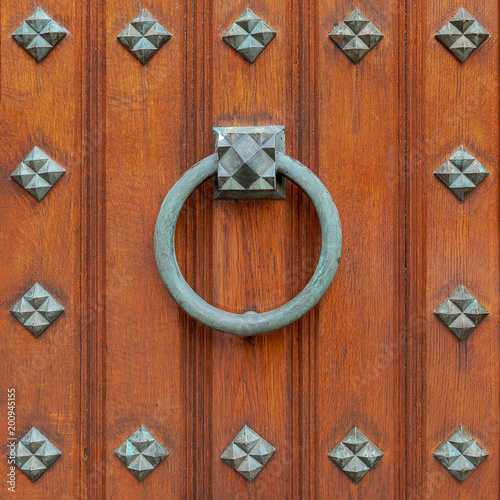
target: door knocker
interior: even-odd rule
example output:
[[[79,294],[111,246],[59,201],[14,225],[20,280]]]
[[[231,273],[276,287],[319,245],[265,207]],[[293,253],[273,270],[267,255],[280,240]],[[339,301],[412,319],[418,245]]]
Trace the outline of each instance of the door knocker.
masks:
[[[328,191],[315,174],[301,163],[285,154],[285,127],[277,126],[259,127],[236,127],[214,128],[214,153],[190,168],[174,185],[164,199],[157,219],[155,231],[155,254],[157,266],[163,282],[172,297],[181,308],[192,317],[208,327],[224,332],[241,336],[253,336],[277,330],[294,322],[311,310],[324,295],[332,282],[337,270],[341,254],[342,238],[341,226],[337,209]],[[285,198],[285,177],[302,189],[310,199],[316,209],[321,228],[322,246],[318,265],[311,279],[302,291],[286,304],[267,312],[236,314],[221,310],[207,303],[189,286],[182,275],[177,262],[174,241],[176,224],[183,205],[189,197],[203,182],[216,175],[215,198],[253,198]]]

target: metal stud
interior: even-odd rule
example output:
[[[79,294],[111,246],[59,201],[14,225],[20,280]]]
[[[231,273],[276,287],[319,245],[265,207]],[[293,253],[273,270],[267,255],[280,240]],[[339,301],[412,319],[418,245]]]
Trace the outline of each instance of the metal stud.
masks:
[[[35,337],[39,337],[65,310],[63,306],[48,292],[38,283],[35,283],[31,289],[17,302],[11,310],[11,312]]]
[[[39,201],[44,197],[66,171],[38,147],[34,147],[26,157],[13,172],[10,177],[23,187],[34,197]]]
[[[468,13],[463,7],[435,34],[435,38],[439,41],[463,63],[475,50],[481,47],[490,35],[476,20],[473,16]]]
[[[117,38],[142,64],[146,64],[160,48],[168,42],[173,36],[143,8],[140,13],[121,31]]]
[[[465,340],[486,317],[489,313],[467,289],[464,285],[460,285],[434,312],[460,340]]]
[[[277,32],[273,29],[248,7],[244,12],[223,35],[223,40],[236,50],[242,56],[251,63],[253,62],[276,36]]]
[[[276,174],[276,167],[275,162],[276,152],[285,152],[285,132],[283,126],[264,126],[260,127],[226,127],[213,129],[214,151],[219,157],[218,170],[216,180],[215,198],[222,199],[234,199],[249,198],[253,199],[268,198],[284,198],[286,193],[285,184],[285,179]]]
[[[168,457],[170,453],[151,433],[145,425],[141,425],[139,429],[123,442],[114,452],[117,457],[122,461],[130,472],[140,481],[141,481],[148,475],[164,460]]]
[[[276,448],[260,436],[248,426],[246,424],[221,456],[222,460],[243,476],[250,482],[259,474],[275,453]]]
[[[485,459],[490,454],[460,425],[435,451],[433,455],[460,481],[464,481]]]
[[[15,463],[20,470],[34,482],[61,456],[61,451],[45,436],[36,427],[32,427],[30,431],[16,444],[14,451],[15,458]]]
[[[56,22],[41,8],[37,7],[33,13],[12,33],[12,36],[37,62],[41,62],[48,54],[66,34],[66,31]]]
[[[354,9],[342,22],[331,31],[329,37],[354,63],[358,63],[367,53],[381,41],[384,35],[359,9]]]
[[[380,460],[384,455],[382,451],[367,437],[356,427],[353,428],[328,454],[329,458],[355,483],[359,482]]]
[[[459,146],[454,152],[433,174],[446,185],[460,200],[464,201],[467,197],[490,173],[464,146]]]

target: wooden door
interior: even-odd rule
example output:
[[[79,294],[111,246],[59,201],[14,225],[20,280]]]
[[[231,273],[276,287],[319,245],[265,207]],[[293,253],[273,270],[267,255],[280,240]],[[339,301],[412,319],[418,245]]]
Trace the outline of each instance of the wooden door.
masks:
[[[499,14],[496,2],[362,0],[356,3],[333,0],[186,1],[76,0],[3,0],[1,7],[1,221],[0,284],[2,309],[1,438],[10,459],[1,461],[1,497],[40,499],[320,498],[495,499],[499,494],[499,181]],[[165,289],[155,264],[154,227],[163,199],[182,174],[212,151],[212,127],[285,125],[287,154],[308,166],[330,192],[339,211],[343,234],[342,258],[335,280],[318,305],[300,320],[279,331],[246,338],[211,330],[185,314]],[[208,181],[190,197],[178,221],[176,236],[177,259],[188,284],[210,304],[230,312],[267,311],[286,303],[306,285],[317,264],[322,240],[318,220],[309,198],[290,182],[285,200],[214,200],[213,183]],[[245,424],[277,450],[252,482],[220,459]],[[221,38],[248,6],[278,34],[252,63]],[[384,36],[376,45],[374,34],[346,33],[351,40],[375,45],[358,61],[360,45],[342,50],[328,35],[357,7]],[[140,36],[128,38],[135,55],[116,38],[144,8],[172,37],[159,29],[166,44],[151,55]],[[487,30],[440,39],[458,44],[457,54],[472,54],[463,62],[433,36],[463,7]],[[132,450],[132,474],[115,451],[143,425],[161,444],[155,459]],[[450,188],[433,173],[460,147],[454,168],[474,165],[475,171],[441,178],[459,182]],[[477,321],[490,314],[474,328],[452,326],[463,341],[433,312],[444,303],[464,310],[440,313],[445,320]],[[354,429],[359,445],[342,461],[328,455]],[[65,36],[38,11],[15,40],[11,35],[38,6],[64,30]],[[477,300],[462,298],[451,305],[446,300],[462,284]],[[35,174],[51,186],[39,201],[46,184],[28,187]],[[26,171],[51,164],[51,175]],[[448,457],[434,452],[449,438]],[[468,29],[473,22],[459,14],[463,26]],[[366,476],[355,468],[368,464]],[[144,432],[132,440],[149,439]]]

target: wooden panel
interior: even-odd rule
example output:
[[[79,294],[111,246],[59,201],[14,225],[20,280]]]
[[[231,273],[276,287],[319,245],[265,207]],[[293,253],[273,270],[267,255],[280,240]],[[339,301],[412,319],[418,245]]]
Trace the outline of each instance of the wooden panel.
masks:
[[[499,195],[498,172],[499,150],[498,104],[499,100],[498,41],[498,3],[471,1],[465,7],[491,34],[490,40],[463,64],[434,39],[434,34],[463,4],[456,1],[426,1],[409,5],[408,36],[409,113],[408,156],[409,160],[408,239],[408,498],[498,498],[499,484],[498,384],[499,376],[498,294],[499,284]],[[432,456],[433,450],[461,423],[492,455],[464,482],[460,483]],[[459,284],[464,284],[489,311],[490,315],[466,341],[460,341],[432,313]],[[490,175],[464,203],[432,175],[434,171],[461,143],[491,171]]]
[[[211,382],[209,436],[211,444],[209,466],[211,473],[210,496],[214,498],[235,497],[258,498],[287,497],[294,482],[291,437],[292,415],[291,339],[290,328],[254,338],[240,338],[215,332],[211,338],[209,365]],[[281,200],[215,201],[211,225],[213,233],[212,252],[212,266],[209,271],[213,286],[211,302],[218,307],[240,314],[249,310],[261,312],[278,307],[291,298],[295,292],[289,279],[298,257],[292,253],[293,243],[297,229],[292,218],[295,191],[289,184],[287,200]],[[294,99],[288,98],[295,93],[292,66],[297,39],[292,36],[296,23],[290,14],[291,2],[257,2],[250,7],[277,32],[277,36],[252,65],[222,41],[221,36],[249,5],[243,0],[230,3],[218,0],[213,2],[212,65],[211,80],[205,82],[205,87],[214,89],[211,99],[213,125],[221,126],[268,125],[286,125],[287,151],[293,151],[293,135],[295,130]],[[278,449],[257,480],[250,483],[220,460],[220,456],[245,423]]]
[[[1,348],[0,386],[16,388],[18,437],[35,424],[64,452],[60,461],[34,485],[18,471],[17,493],[22,498],[399,498],[444,498],[497,497],[499,489],[498,382],[499,192],[499,87],[498,6],[474,1],[466,7],[493,36],[462,65],[432,37],[462,4],[432,0],[404,5],[394,0],[361,1],[358,6],[385,35],[383,41],[356,66],[328,38],[328,33],[353,7],[337,0],[258,1],[250,7],[279,33],[252,65],[221,40],[221,36],[249,4],[216,0],[163,2],[122,0],[67,2],[51,0],[43,7],[70,32],[42,64],[37,64],[9,35],[33,9],[33,2],[2,2],[1,80],[2,138],[0,286],[4,337]],[[168,295],[156,269],[153,244],[154,224],[164,196],[183,172],[212,151],[211,130],[214,126],[285,124],[288,153],[310,167],[329,189],[339,209],[344,233],[344,251],[336,279],[317,309],[283,331],[245,339],[211,331],[185,315]],[[176,242],[180,267],[193,288],[215,306],[237,313],[274,309],[296,295],[313,273],[319,254],[320,232],[316,215],[305,195],[289,183],[286,201],[214,201],[211,181],[192,195],[179,219]],[[327,452],[356,424],[386,453],[376,468],[356,486],[327,459]],[[432,451],[461,423],[489,450],[491,456],[462,485],[432,457]],[[245,423],[278,448],[259,478],[250,483],[222,462],[219,456]],[[125,468],[112,451],[143,423],[172,452],[169,458],[141,484]],[[7,311],[37,279],[67,308],[64,316],[36,340]],[[433,176],[434,169],[462,143],[492,172],[464,204]],[[462,282],[491,313],[467,341],[460,342],[433,314],[434,309]],[[145,67],[122,47],[115,37],[144,6],[174,37]],[[40,204],[8,176],[35,144],[66,168],[67,173]],[[6,397],[1,399],[0,412],[6,412]]]
[[[399,491],[398,459],[403,452],[401,436],[402,419],[386,420],[386,413],[401,415],[403,396],[401,389],[404,346],[400,324],[404,303],[401,235],[404,228],[401,207],[404,172],[399,99],[403,89],[397,85],[403,68],[399,61],[402,14],[393,3],[386,9],[364,9],[389,37],[385,48],[376,49],[357,70],[325,36],[331,28],[350,12],[342,11],[343,6],[325,5],[317,11],[313,5],[292,6],[302,22],[279,26],[279,14],[283,14],[283,5],[271,11],[268,2],[256,11],[284,36],[274,42],[278,47],[285,37],[292,54],[281,48],[279,62],[272,59],[273,45],[250,67],[230,53],[223,56],[231,61],[226,73],[215,72],[213,88],[219,89],[213,98],[214,121],[216,125],[278,123],[286,122],[290,153],[311,166],[329,188],[341,211],[347,244],[342,263],[344,268],[316,312],[283,333],[276,333],[249,341],[218,334],[213,335],[211,442],[222,444],[212,451],[212,496],[218,498],[230,491],[258,498],[296,494],[313,497],[332,496],[331,481],[337,482],[339,499],[357,489],[328,461],[327,452],[356,423],[387,451],[383,464],[357,490],[379,491],[380,498]],[[319,245],[319,230],[311,205],[293,188],[284,207],[274,202],[218,202],[214,210],[214,278],[213,303],[238,313],[252,308],[259,311],[280,305],[307,282],[315,267]],[[224,447],[244,423],[248,423],[278,447],[278,452],[257,481],[249,485],[217,460]],[[222,18],[219,35],[246,5],[240,4],[231,9],[214,10],[214,19]],[[352,348],[351,360],[339,361],[342,350],[331,338],[343,338]],[[294,109],[292,99],[281,101],[287,92],[300,92],[300,106]],[[214,67],[220,68],[216,52],[227,50],[216,40],[214,44]],[[288,65],[297,59],[304,65],[298,77]],[[371,135],[370,130],[381,128],[385,139]],[[351,80],[336,76],[351,71]],[[359,193],[356,204],[352,206],[353,193]],[[299,118],[300,136],[293,124]],[[289,35],[298,31],[298,39]],[[223,92],[230,84],[232,92]],[[366,388],[357,396],[360,386]],[[386,58],[395,62],[388,66]]]
[[[182,498],[188,489],[190,441],[188,429],[192,421],[187,380],[190,366],[185,364],[190,335],[185,330],[184,316],[164,288],[156,268],[153,244],[154,225],[163,197],[186,168],[186,151],[190,146],[187,121],[193,112],[186,93],[186,27],[187,5],[180,2],[172,3],[145,2],[142,6],[173,34],[172,39],[145,67],[121,46],[115,37],[139,12],[136,1],[111,1],[106,2],[106,43],[105,110],[106,149],[104,162],[106,191],[106,404],[106,498],[151,498],[159,492],[166,498]],[[171,452],[170,457],[144,482],[140,483],[113,454],[113,450],[143,423]],[[180,262],[184,260],[182,232],[187,231],[185,219],[180,230]]]
[[[319,176],[330,190],[339,210],[343,229],[344,247],[338,274],[330,290],[319,305],[309,339],[313,344],[311,363],[314,392],[312,404],[315,440],[310,446],[316,450],[314,481],[318,498],[401,498],[403,494],[404,421],[403,417],[404,399],[404,263],[403,256],[404,212],[404,127],[403,123],[404,73],[404,4],[393,0],[379,2],[363,1],[355,5],[384,33],[384,39],[355,66],[325,35],[351,12],[350,5],[339,1],[322,2],[317,8],[318,29],[312,58],[315,62],[316,112],[316,163]],[[356,425],[384,451],[384,458],[358,484],[354,484],[333,464],[328,461],[327,452]]]
[[[34,9],[34,3],[26,0],[4,0],[1,5],[2,33],[1,56],[1,107],[2,111],[0,197],[1,239],[0,265],[1,327],[2,332],[0,373],[2,429],[2,444],[7,443],[7,387],[16,388],[16,437],[20,438],[33,426],[37,426],[62,452],[62,457],[34,484],[16,469],[16,497],[33,499],[50,498],[73,499],[85,494],[84,461],[84,416],[80,392],[86,369],[81,355],[85,344],[85,329],[81,328],[86,297],[82,274],[81,231],[86,212],[85,169],[82,128],[85,112],[82,71],[85,25],[84,2],[48,1],[42,7],[69,32],[42,63],[38,63],[9,36]],[[37,280],[65,306],[65,313],[36,340],[8,311]],[[34,146],[38,146],[68,171],[39,203],[8,176]],[[5,479],[0,487],[0,498],[9,497]],[[0,470],[4,479],[7,473],[7,460],[1,460]]]

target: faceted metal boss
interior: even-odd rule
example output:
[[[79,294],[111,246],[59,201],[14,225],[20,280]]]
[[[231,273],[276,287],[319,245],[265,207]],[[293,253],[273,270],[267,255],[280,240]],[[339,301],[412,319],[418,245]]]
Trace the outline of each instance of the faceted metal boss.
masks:
[[[379,461],[383,456],[383,452],[367,437],[356,427],[353,428],[328,454],[329,457],[349,478],[356,483],[362,479]]]
[[[464,481],[479,465],[490,454],[460,425],[435,451],[433,455],[460,481]]]
[[[467,289],[464,285],[460,285],[434,312],[460,340],[465,340],[486,317],[489,313]]]
[[[61,452],[56,446],[51,443],[49,439],[40,432],[36,427],[32,427],[30,431],[16,444],[14,452],[15,456],[15,463],[20,470],[34,482],[61,456]]]
[[[476,50],[483,45],[489,36],[489,34],[463,7],[435,34],[435,38],[439,41],[462,62],[463,62]]]
[[[469,194],[491,173],[463,146],[459,146],[454,152],[433,174],[446,185],[460,200],[464,201]]]
[[[282,176],[276,174],[276,152],[285,152],[285,131],[283,126],[263,126],[261,127],[218,127],[213,129],[214,152],[218,154],[219,160],[216,181],[215,198],[228,199],[248,198],[252,199],[269,198],[284,198],[286,193],[285,180]]]
[[[121,31],[117,38],[142,64],[146,64],[160,48],[168,42],[173,36],[143,8],[140,13]]]
[[[277,32],[273,29],[248,7],[244,12],[223,35],[223,40],[232,47],[249,62],[252,63],[276,36]]]
[[[145,425],[141,425],[139,429],[123,442],[114,452],[117,457],[122,461],[130,472],[140,481],[141,481],[148,475],[164,460],[169,456],[169,452],[151,433]]]
[[[41,62],[48,54],[66,34],[66,31],[56,22],[41,8],[37,7],[33,13],[12,33],[12,37],[38,62]]]
[[[329,37],[354,63],[358,63],[367,53],[381,41],[384,35],[359,9],[354,9],[342,22],[331,31]]]
[[[34,147],[26,157],[13,172],[10,177],[23,187],[34,197],[39,201],[44,197],[66,171],[38,147]]]
[[[260,436],[248,426],[246,424],[221,456],[222,460],[238,472],[248,480],[252,481],[262,470],[275,453],[276,448]]]
[[[11,312],[35,337],[39,337],[65,310],[63,306],[48,292],[38,283],[35,283],[31,289],[17,302],[11,310]]]

